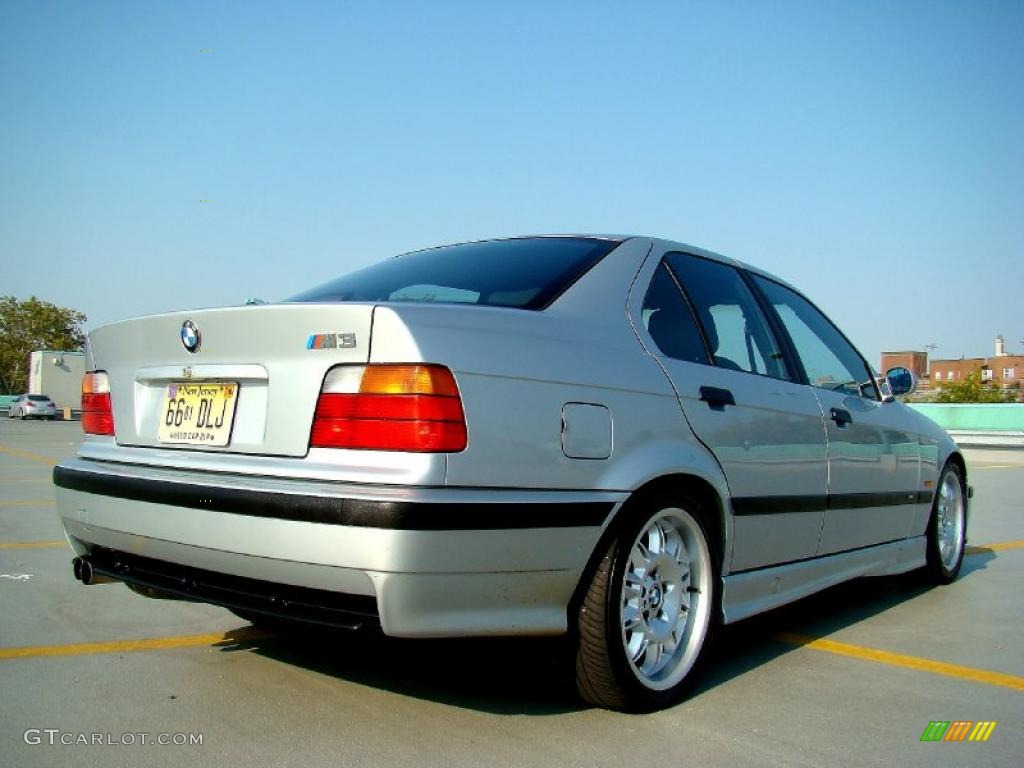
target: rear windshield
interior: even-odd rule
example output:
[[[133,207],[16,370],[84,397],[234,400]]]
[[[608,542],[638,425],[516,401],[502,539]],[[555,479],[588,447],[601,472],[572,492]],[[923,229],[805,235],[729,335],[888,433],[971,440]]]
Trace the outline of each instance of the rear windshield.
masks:
[[[38,402],[42,402],[49,401],[50,397],[43,395],[28,395],[28,399]]]
[[[560,238],[524,238],[453,245],[402,255],[341,277],[287,299],[292,302],[398,302],[471,304],[529,309],[544,309],[617,245],[619,241],[589,238]]]

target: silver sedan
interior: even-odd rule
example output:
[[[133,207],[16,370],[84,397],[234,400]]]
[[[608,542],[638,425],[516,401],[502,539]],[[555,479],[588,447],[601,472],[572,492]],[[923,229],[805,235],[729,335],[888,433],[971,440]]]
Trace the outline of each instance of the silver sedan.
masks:
[[[22,419],[33,418],[53,420],[58,412],[55,404],[48,396],[40,394],[21,394],[11,402],[8,412],[8,418],[18,418]]]
[[[575,645],[577,686],[585,701],[620,710],[649,710],[677,702],[694,683],[719,625],[736,622],[849,579],[920,570],[938,584],[955,579],[964,553],[969,493],[964,458],[948,434],[895,399],[916,386],[910,370],[893,369],[883,382],[840,330],[806,297],[775,276],[697,247],[648,237],[549,236],[466,243],[407,254],[326,283],[279,303],[171,313],[116,323],[91,332],[81,418],[86,435],[78,456],[55,467],[58,506],[81,582],[121,581],[145,594],[211,602],[256,622],[289,621],[375,630],[401,637],[568,634]]]

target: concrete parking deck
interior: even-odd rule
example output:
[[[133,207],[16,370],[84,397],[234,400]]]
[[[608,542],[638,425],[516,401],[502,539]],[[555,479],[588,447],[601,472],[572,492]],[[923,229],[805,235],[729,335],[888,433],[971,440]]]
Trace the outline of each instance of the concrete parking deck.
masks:
[[[557,640],[405,641],[336,633],[260,632],[221,608],[177,602],[147,600],[118,585],[82,587],[71,577],[70,558],[54,509],[50,472],[54,462],[73,453],[80,439],[77,423],[0,421],[0,708],[0,764],[13,766],[102,765],[448,766],[663,765],[880,766],[1019,765],[1024,749],[1024,642],[1020,639],[1024,612],[1024,451],[968,450],[970,479],[976,490],[969,532],[971,546],[958,582],[934,589],[911,577],[859,580],[722,631],[716,657],[697,693],[674,709],[642,717],[585,708],[575,700],[565,644]],[[931,721],[996,722],[986,741],[920,741]],[[152,744],[160,734],[202,737],[202,744]],[[79,735],[101,734],[104,744],[82,744]]]

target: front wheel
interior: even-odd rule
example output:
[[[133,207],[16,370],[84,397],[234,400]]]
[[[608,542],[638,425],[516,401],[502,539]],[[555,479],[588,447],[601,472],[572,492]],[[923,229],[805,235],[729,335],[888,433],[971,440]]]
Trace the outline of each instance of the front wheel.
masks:
[[[689,500],[659,497],[636,505],[599,563],[579,609],[576,677],[579,694],[591,704],[616,710],[647,711],[667,706],[681,699],[698,674],[716,619],[717,591],[716,558],[699,507]]]
[[[966,487],[959,467],[953,463],[948,463],[943,470],[935,497],[927,532],[927,560],[925,571],[931,580],[940,584],[948,584],[955,580],[961,567],[966,544]]]

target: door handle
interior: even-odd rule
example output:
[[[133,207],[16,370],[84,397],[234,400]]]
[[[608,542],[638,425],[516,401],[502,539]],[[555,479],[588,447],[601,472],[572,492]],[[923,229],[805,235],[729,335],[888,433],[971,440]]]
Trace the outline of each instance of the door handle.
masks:
[[[708,386],[701,386],[699,390],[699,400],[706,402],[712,409],[723,410],[726,405],[736,406],[734,397],[730,390]]]
[[[839,427],[844,427],[853,421],[850,412],[842,408],[831,408],[831,412],[830,419],[834,421]]]

